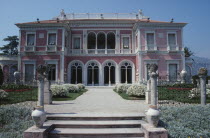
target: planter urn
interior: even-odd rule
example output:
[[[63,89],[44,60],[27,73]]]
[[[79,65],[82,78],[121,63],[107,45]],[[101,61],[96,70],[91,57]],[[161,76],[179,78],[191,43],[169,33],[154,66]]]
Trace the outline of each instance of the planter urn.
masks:
[[[46,119],[46,114],[42,106],[40,106],[36,108],[32,113],[32,115],[31,115],[34,122],[37,128],[41,128],[43,125]]]
[[[154,127],[157,127],[158,125],[159,120],[160,116],[160,112],[158,108],[156,107],[158,106],[150,106],[149,110],[146,112],[146,118],[148,123]]]

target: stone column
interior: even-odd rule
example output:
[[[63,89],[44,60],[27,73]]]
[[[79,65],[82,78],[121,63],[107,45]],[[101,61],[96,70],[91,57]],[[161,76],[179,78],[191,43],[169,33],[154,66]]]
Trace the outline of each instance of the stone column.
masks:
[[[146,97],[146,102],[147,104],[151,104],[151,82],[150,78],[147,82],[147,86]]]
[[[38,101],[37,106],[42,106],[44,109],[44,77],[40,75],[39,74],[38,81]]]
[[[119,84],[120,82],[120,77],[119,79],[120,73],[119,75],[120,70],[119,72],[119,67],[120,66],[116,65],[116,70],[115,68],[116,72],[116,84]]]
[[[51,82],[49,80],[45,79],[44,82],[44,104],[52,104],[52,94],[50,88]]]
[[[200,93],[201,97],[201,105],[206,105],[206,77],[208,73],[206,68],[200,68],[198,72],[198,73],[200,80],[200,85],[201,95]]]
[[[157,100],[158,96],[157,98],[157,80],[158,74],[156,72],[158,68],[159,67],[155,64],[151,64],[150,67],[150,73],[151,87],[151,105],[157,106],[158,101]]]

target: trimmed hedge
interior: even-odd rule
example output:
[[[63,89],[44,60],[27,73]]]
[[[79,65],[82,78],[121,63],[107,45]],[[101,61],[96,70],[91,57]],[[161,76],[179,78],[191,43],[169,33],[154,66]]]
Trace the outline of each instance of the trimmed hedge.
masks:
[[[30,127],[34,124],[33,120],[31,118],[31,109],[24,107],[20,107],[17,105],[14,105],[10,106],[1,106],[0,109],[0,137],[3,138],[21,138],[24,136],[22,135],[25,130]]]
[[[189,138],[187,137],[196,138],[201,138],[199,137],[205,138],[209,138],[210,136],[210,105],[203,106],[199,105],[190,105],[192,106],[172,107],[162,107],[160,108],[161,112],[160,123],[159,121],[159,126],[163,127],[167,129],[169,133],[169,137],[172,138]]]

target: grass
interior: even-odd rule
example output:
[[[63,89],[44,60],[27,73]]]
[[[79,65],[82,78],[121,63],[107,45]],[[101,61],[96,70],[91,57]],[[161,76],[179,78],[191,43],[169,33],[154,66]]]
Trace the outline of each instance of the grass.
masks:
[[[68,93],[67,97],[53,97],[53,99],[51,100],[56,101],[63,101],[74,100],[78,97],[82,95],[84,93],[88,91],[87,89],[84,89],[79,92],[75,93]]]
[[[14,91],[8,92],[9,96],[5,99],[1,99],[0,104],[0,105],[3,104],[11,104],[23,102],[28,101],[35,101],[37,100],[38,90],[37,88],[34,88],[31,90],[20,92]]]
[[[138,96],[133,97],[135,96],[129,96],[128,94],[124,93],[119,93],[115,91],[117,90],[112,90],[115,92],[119,94],[123,99],[128,100],[145,100],[145,96],[137,97]]]
[[[167,89],[170,88],[165,86],[162,86],[158,87],[158,96],[159,100],[171,100],[184,103],[200,103],[200,97],[190,99],[188,96],[189,96],[190,90],[171,90]],[[210,99],[208,96],[206,100],[208,104],[209,102],[210,104]]]

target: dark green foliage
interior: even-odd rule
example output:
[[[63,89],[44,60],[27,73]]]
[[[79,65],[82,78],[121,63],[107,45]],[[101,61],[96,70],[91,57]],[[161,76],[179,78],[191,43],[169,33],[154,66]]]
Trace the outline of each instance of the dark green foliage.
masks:
[[[23,107],[20,107],[16,105],[17,106],[1,106],[0,109],[0,137],[3,138],[21,138],[23,137],[23,133],[27,128],[32,126],[34,124],[31,118],[31,109]]]
[[[187,47],[184,48],[185,57],[189,57],[195,54]]]
[[[167,129],[169,133],[169,137],[172,138],[189,138],[187,137],[196,138],[201,138],[199,137],[205,138],[209,138],[210,136],[210,109],[210,105],[202,106],[198,105],[194,105],[195,106],[170,107],[161,107],[161,115],[160,119],[159,126],[163,127]]]
[[[17,49],[19,42],[18,36],[8,36],[8,37],[3,39],[3,41],[7,42],[9,43],[0,48],[1,51],[4,51],[2,52],[8,55],[17,55],[18,53],[18,49]]]
[[[4,77],[2,68],[0,66],[0,87],[2,85],[4,81]]]
[[[0,89],[15,89],[13,90],[22,89],[30,89],[34,87],[28,85],[24,85],[10,84],[6,84],[1,86],[0,85]]]

